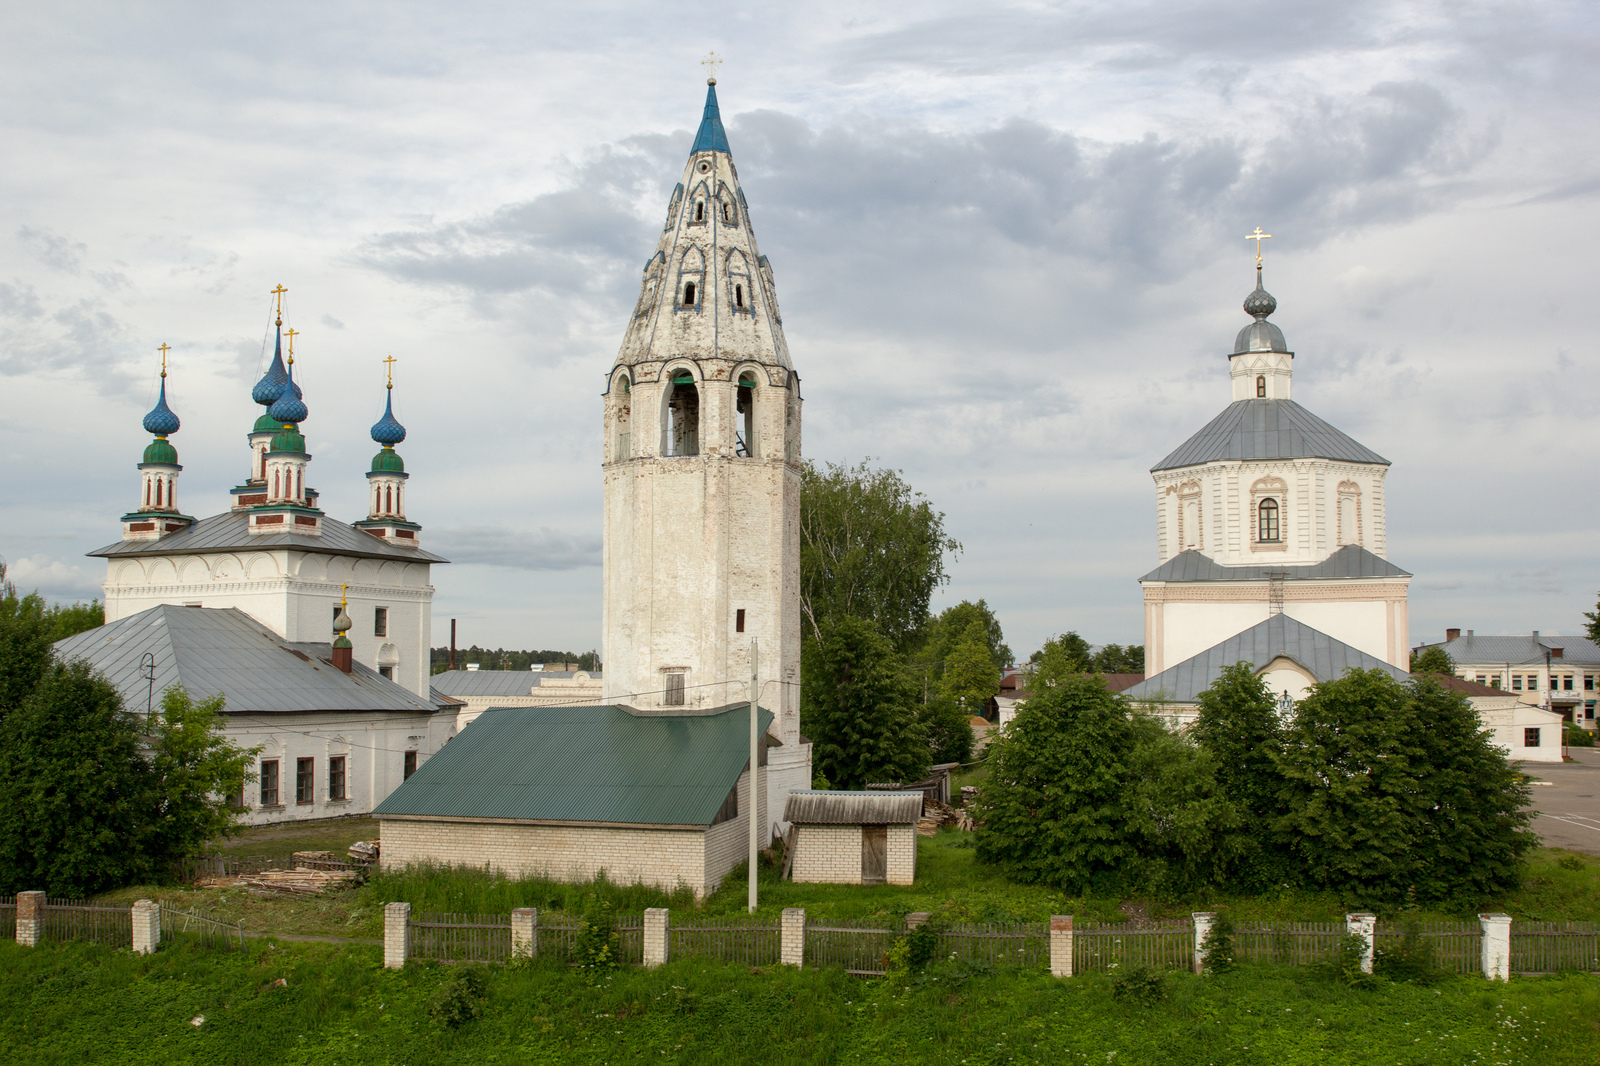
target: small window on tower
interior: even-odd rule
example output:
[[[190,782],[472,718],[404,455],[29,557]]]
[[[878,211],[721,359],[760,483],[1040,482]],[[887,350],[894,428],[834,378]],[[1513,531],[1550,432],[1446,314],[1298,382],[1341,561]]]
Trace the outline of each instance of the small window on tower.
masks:
[[[1259,508],[1259,515],[1258,538],[1261,542],[1276,542],[1280,540],[1279,519],[1279,510],[1277,502],[1271,499],[1261,501]]]
[[[730,205],[725,202],[722,205],[722,217],[724,222],[732,222]]]
[[[745,609],[736,609],[736,632],[741,633],[745,633],[746,613]]]
[[[683,306],[692,306],[696,305],[697,288],[696,284],[692,281],[685,284],[683,302]]]
[[[1257,376],[1256,381],[1256,396],[1259,398],[1265,398],[1267,394],[1266,389],[1266,380],[1264,376]]]
[[[667,706],[685,706],[685,675],[680,672],[665,675],[666,682],[663,703]]]
[[[704,205],[703,201],[697,201],[695,207],[695,220],[698,222],[704,221]]]
[[[742,284],[735,284],[736,307],[743,309],[745,306],[743,288]]]

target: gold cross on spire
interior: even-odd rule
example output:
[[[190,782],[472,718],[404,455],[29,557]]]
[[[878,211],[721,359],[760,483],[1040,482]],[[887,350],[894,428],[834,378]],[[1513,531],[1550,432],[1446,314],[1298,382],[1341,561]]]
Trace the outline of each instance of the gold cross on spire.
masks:
[[[341,584],[341,609],[347,608],[347,596],[348,584],[346,583]]]
[[[715,85],[715,68],[723,62],[721,58],[714,52],[709,52],[706,57],[700,63],[708,70],[708,84]]]
[[[161,375],[163,378],[167,376],[167,371],[166,367],[167,359],[167,353],[170,349],[170,346],[164,342],[158,349],[162,354],[162,366]]]
[[[286,333],[289,340],[289,345],[288,362],[292,365],[294,358],[293,346],[294,344],[294,337],[298,335],[298,331],[291,327]]]
[[[281,326],[282,322],[281,315],[281,296],[288,291],[281,283],[270,293],[275,296],[277,325]]]
[[[396,360],[391,354],[382,361],[387,364],[386,368],[387,378],[387,388],[392,389],[392,365]]]
[[[1253,240],[1257,243],[1256,254],[1256,261],[1259,268],[1263,261],[1261,251],[1261,241],[1273,236],[1263,232],[1261,228],[1256,226],[1253,233],[1245,235],[1247,240]]]

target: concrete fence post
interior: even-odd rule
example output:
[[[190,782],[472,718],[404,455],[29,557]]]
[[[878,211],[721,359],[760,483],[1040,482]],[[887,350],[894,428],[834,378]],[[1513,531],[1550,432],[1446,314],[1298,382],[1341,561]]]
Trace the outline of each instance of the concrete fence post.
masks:
[[[1503,913],[1483,913],[1478,916],[1482,927],[1481,956],[1482,971],[1486,979],[1508,981],[1510,976],[1511,954],[1511,916]]]
[[[1055,915],[1050,918],[1050,969],[1052,976],[1060,978],[1069,978],[1073,976],[1074,968],[1074,928],[1072,915]]]
[[[1376,915],[1368,913],[1350,913],[1346,915],[1347,934],[1361,937],[1364,945],[1360,960],[1360,969],[1362,973],[1372,973],[1374,964]]]
[[[411,953],[412,944],[410,922],[411,904],[402,902],[387,903],[384,910],[384,968],[402,969]]]
[[[135,901],[131,908],[132,928],[132,949],[135,953],[150,954],[156,951],[161,939],[161,908],[159,904],[147,899]]]
[[[1203,973],[1207,956],[1205,942],[1210,933],[1216,918],[1215,912],[1192,912],[1194,925],[1193,968],[1195,973]]]
[[[512,958],[526,960],[537,956],[537,933],[538,911],[534,908],[514,908],[511,913],[511,940]]]
[[[668,951],[669,908],[649,908],[644,911],[643,922],[643,965],[648,968],[659,966],[668,961]]]
[[[780,925],[780,963],[798,968],[803,968],[806,917],[804,908],[786,908],[782,911]]]
[[[36,946],[43,937],[44,929],[45,893],[41,891],[24,891],[16,894],[16,915],[15,934],[17,943],[24,946]]]

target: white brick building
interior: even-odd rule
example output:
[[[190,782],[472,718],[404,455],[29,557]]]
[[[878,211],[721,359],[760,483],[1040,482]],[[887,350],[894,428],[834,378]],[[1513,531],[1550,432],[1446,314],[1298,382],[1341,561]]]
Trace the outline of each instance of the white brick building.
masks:
[[[790,792],[784,817],[791,824],[793,857],[792,878],[795,882],[911,885],[915,880],[917,847],[916,822],[923,810],[924,794],[919,791],[805,791]]]

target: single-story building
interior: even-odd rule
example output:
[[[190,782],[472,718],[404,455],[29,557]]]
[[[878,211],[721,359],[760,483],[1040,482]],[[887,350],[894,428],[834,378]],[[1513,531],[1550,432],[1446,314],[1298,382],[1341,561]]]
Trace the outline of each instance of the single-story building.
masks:
[[[1561,713],[1532,706],[1522,702],[1517,693],[1448,675],[1436,674],[1431,676],[1445,687],[1466,695],[1476,711],[1485,730],[1490,733],[1493,743],[1505,751],[1510,760],[1562,763],[1566,726]]]
[[[584,882],[603,872],[615,884],[643,883],[669,891],[685,885],[699,897],[715,891],[725,876],[747,857],[751,815],[763,829],[761,845],[771,840],[765,800],[767,730],[773,715],[760,708],[757,725],[764,740],[758,754],[757,810],[751,811],[748,703],[701,710],[643,711],[623,706],[489,708],[378,807],[384,869],[424,863],[485,868],[512,876]]]
[[[795,882],[912,885],[916,868],[916,823],[923,811],[923,791],[805,791],[789,793],[784,819],[792,824],[790,843],[793,853],[791,876]]]
[[[456,724],[459,732],[490,707],[519,707],[599,705],[602,700],[602,677],[598,671],[543,669],[523,670],[486,670],[470,668],[444,671],[430,677],[430,686],[437,692],[460,701],[462,705]]]

